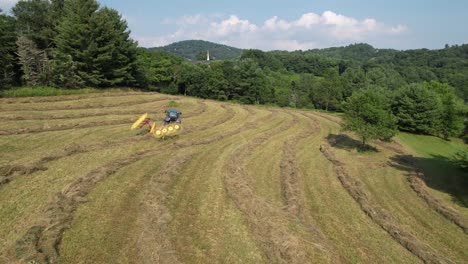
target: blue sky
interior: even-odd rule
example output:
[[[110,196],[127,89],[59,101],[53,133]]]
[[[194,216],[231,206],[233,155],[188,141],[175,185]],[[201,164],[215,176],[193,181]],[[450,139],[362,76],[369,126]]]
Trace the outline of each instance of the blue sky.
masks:
[[[258,48],[264,50],[283,49],[288,50],[318,48],[347,45],[353,43],[365,42],[379,48],[411,49],[416,48],[442,48],[447,43],[451,45],[456,44],[468,43],[468,0],[437,1],[433,0],[394,0],[390,1],[376,0],[347,1],[329,0],[310,0],[268,1],[264,0],[202,1],[173,0],[169,1],[134,0],[98,0],[101,4],[118,10],[127,21],[132,32],[132,36],[142,46],[150,47],[164,45],[177,41],[189,39],[202,39],[243,48]],[[0,7],[7,10],[17,0],[0,0]]]

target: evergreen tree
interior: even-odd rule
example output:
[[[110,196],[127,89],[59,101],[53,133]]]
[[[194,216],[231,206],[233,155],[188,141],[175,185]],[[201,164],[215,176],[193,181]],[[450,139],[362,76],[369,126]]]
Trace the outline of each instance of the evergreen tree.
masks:
[[[83,86],[83,81],[77,73],[77,67],[75,62],[73,61],[71,56],[66,54],[58,53],[55,57],[52,63],[52,83],[58,87],[71,88],[78,88]]]
[[[123,85],[137,85],[136,78],[139,68],[137,62],[137,46],[135,42],[128,37],[130,33],[127,28],[127,24],[122,19],[118,12],[112,9],[104,8],[98,10],[99,6],[95,0],[69,0],[65,2],[65,16],[58,28],[58,34],[56,40],[58,51],[62,56],[66,55],[70,55],[79,77],[87,85],[105,87]]]
[[[392,108],[395,115],[398,119],[398,126],[400,130],[417,133],[433,135],[437,135],[440,130],[441,124],[442,106],[438,96],[434,91],[426,89],[423,84],[410,84],[397,91]]]
[[[99,85],[99,72],[97,72],[94,66],[94,55],[92,50],[97,48],[93,38],[91,22],[99,6],[95,0],[67,0],[64,7],[65,13],[64,18],[58,27],[58,33],[55,39],[57,46],[58,53],[62,56],[70,55],[76,67],[78,76],[88,85]]]
[[[19,33],[34,41],[37,47],[42,50],[49,48],[55,47],[54,39],[56,35],[56,28],[62,17],[64,0],[31,0],[27,1],[21,0],[12,8],[12,12],[17,21],[16,26]]]
[[[130,85],[135,85],[136,81],[134,77],[137,69],[137,46],[135,42],[130,39],[127,24],[121,17],[119,13],[115,10],[107,8],[102,8],[94,15],[91,21],[92,37],[94,41],[90,48],[90,52],[93,56],[92,62],[96,72],[98,72],[96,85],[105,86]]]
[[[15,53],[16,47],[15,18],[2,14],[1,9],[0,10],[0,68],[0,88],[13,84],[14,78],[14,67],[16,55]]]

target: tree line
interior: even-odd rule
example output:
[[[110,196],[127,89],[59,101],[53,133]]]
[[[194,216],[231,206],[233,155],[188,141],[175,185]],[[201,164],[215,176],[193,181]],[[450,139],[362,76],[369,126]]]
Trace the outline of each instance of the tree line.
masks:
[[[127,24],[116,10],[101,6],[94,0],[30,0],[18,2],[12,9],[12,16],[0,13],[0,87],[19,86],[51,86],[67,88],[92,87],[101,88],[127,86],[174,94],[181,94],[221,100],[230,100],[248,104],[267,104],[289,107],[311,108],[332,111],[343,111],[352,109],[351,102],[363,100],[377,100],[391,116],[396,128],[409,132],[433,135],[448,138],[454,136],[466,135],[464,124],[466,113],[465,103],[468,98],[468,45],[454,46],[439,50],[419,50],[401,51],[376,49],[366,44],[356,44],[345,47],[291,52],[279,51],[265,52],[258,50],[244,50],[239,59],[207,62],[189,62],[160,50],[150,50],[140,47],[131,39]],[[379,95],[368,94],[368,89]]]

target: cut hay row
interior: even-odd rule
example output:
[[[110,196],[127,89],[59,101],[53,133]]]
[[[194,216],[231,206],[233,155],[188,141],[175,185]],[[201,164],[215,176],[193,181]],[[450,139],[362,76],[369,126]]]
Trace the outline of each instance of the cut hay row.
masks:
[[[125,138],[118,140],[102,142],[94,144],[81,145],[73,143],[58,152],[41,157],[36,161],[29,164],[11,164],[0,167],[0,188],[3,185],[8,183],[15,177],[23,175],[28,175],[38,171],[42,171],[47,170],[46,163],[74,155],[99,150],[104,150],[104,149],[117,147],[145,140],[148,140],[148,137],[131,137],[129,138]],[[199,107],[195,112],[203,113],[206,109],[206,104],[201,103],[202,107]],[[193,128],[191,134],[201,131],[204,128]],[[217,140],[221,137],[215,137],[211,140]],[[223,121],[213,127],[228,121],[228,120]],[[182,147],[182,145],[178,145],[176,146]]]
[[[5,104],[13,104],[44,103],[59,102],[70,101],[74,101],[86,99],[92,99],[97,97],[101,98],[118,97],[125,97],[147,95],[153,95],[158,93],[153,93],[131,92],[125,92],[119,93],[95,93],[80,95],[65,95],[61,96],[41,97],[36,97],[6,98],[0,99],[0,103]]]
[[[406,177],[411,187],[419,197],[423,199],[429,206],[431,208],[458,226],[467,234],[468,232],[468,220],[463,217],[458,211],[453,208],[446,206],[443,201],[431,195],[427,190],[427,186],[424,180],[424,174],[420,170],[415,167],[416,165],[411,162],[413,156],[409,155],[399,156],[398,161],[407,166],[409,166],[414,169],[408,173],[407,177]]]
[[[110,176],[120,169],[147,157],[149,157],[157,153],[159,149],[150,149],[137,152],[125,158],[115,160],[92,171],[85,176],[77,179],[61,192],[56,194],[41,217],[38,217],[41,221],[30,227],[26,234],[17,242],[14,250],[16,259],[23,261],[36,261],[40,263],[58,263],[60,255],[58,251],[58,247],[61,241],[64,231],[68,229],[74,217],[74,213],[79,205],[86,201],[86,197],[94,188],[98,182],[102,181]]]
[[[303,241],[303,238],[295,234],[288,228],[291,218],[282,211],[271,206],[267,201],[256,195],[247,178],[248,177],[243,165],[245,160],[254,149],[259,147],[264,144],[273,136],[286,129],[291,129],[294,125],[294,119],[292,118],[287,122],[282,122],[283,124],[274,129],[267,131],[263,131],[262,135],[254,137],[244,146],[235,151],[227,161],[225,166],[226,174],[223,178],[226,191],[242,214],[245,218],[255,239],[268,259],[273,262],[280,263],[306,263],[309,258],[306,248],[312,244],[316,247],[322,248],[321,246],[308,241]]]
[[[309,137],[318,137],[320,128],[314,120],[311,121],[312,117],[303,114],[302,116],[308,118],[307,128],[284,142],[282,150],[282,157],[280,165],[281,171],[280,179],[281,179],[282,194],[286,204],[285,211],[290,215],[297,218],[304,227],[304,228],[310,232],[316,241],[330,252],[333,252],[333,263],[345,262],[344,258],[336,250],[327,237],[317,226],[311,218],[309,212],[306,213],[306,199],[302,189],[304,176],[297,163],[298,157],[297,155],[300,144],[305,139]]]
[[[176,101],[180,99],[165,97],[157,97],[150,99],[135,101],[125,102],[121,102],[109,104],[71,104],[64,106],[58,106],[52,107],[54,106],[44,107],[29,107],[16,109],[12,109],[4,108],[0,107],[0,112],[21,111],[56,111],[69,110],[100,109],[104,108],[125,107],[132,106],[142,104],[150,103],[154,102],[171,100]]]
[[[211,136],[207,138],[195,141],[191,141],[173,142],[173,146],[177,148],[184,148],[189,147],[195,145],[207,145],[235,135],[241,132],[250,130],[258,128],[258,124],[261,120],[257,118],[233,130],[225,131],[216,135]],[[271,110],[269,115],[264,119],[268,119],[274,117],[276,111]],[[205,127],[204,126],[197,127],[198,131],[202,131]],[[211,127],[211,124],[207,124],[205,128]],[[216,125],[218,126],[224,124],[229,120],[224,121],[226,122]]]
[[[0,130],[0,136],[11,135],[18,135],[23,134],[38,133],[56,131],[60,131],[74,129],[78,129],[96,127],[111,126],[116,125],[131,124],[135,120],[126,118],[127,119],[120,119],[100,121],[94,121],[86,123],[68,124],[61,124],[54,127],[38,128],[24,128],[18,129]],[[202,114],[205,110],[206,106],[201,103],[202,107],[196,111]],[[127,116],[132,115],[132,111],[128,111],[121,114]],[[95,117],[101,115],[96,115],[92,114],[90,115],[84,114],[83,117]],[[165,107],[160,106],[156,109],[162,111]],[[143,112],[139,111],[134,113],[141,114]],[[194,115],[188,115],[189,117]],[[108,114],[103,116],[110,115]],[[112,116],[115,114],[111,114]]]
[[[377,139],[376,144],[384,148],[401,155],[399,159],[404,164],[413,168],[406,177],[411,187],[419,197],[423,199],[429,206],[431,208],[458,226],[466,233],[468,233],[468,220],[463,217],[458,211],[452,208],[445,205],[443,201],[431,195],[427,190],[427,186],[424,180],[424,173],[420,169],[414,168],[417,166],[413,163],[411,163],[411,157],[398,142],[394,142],[390,143],[378,140]],[[340,125],[343,123],[339,120],[316,113],[316,114],[323,118]],[[389,165],[392,165],[391,161]]]
[[[131,115],[139,115],[145,112],[155,112],[159,113],[166,109],[168,106],[159,104],[154,106],[148,105],[141,109],[134,109],[122,111],[103,112],[99,112],[76,114],[69,114],[55,115],[57,114],[40,116],[33,117],[21,115],[11,116],[0,116],[0,121],[45,121],[56,120],[73,119],[104,116],[114,115],[112,116]],[[199,108],[189,112],[188,115],[184,115],[185,118],[200,114],[206,111],[206,103],[199,101],[198,100]],[[149,107],[152,111],[147,111]],[[157,101],[162,103],[162,101]]]
[[[0,121],[47,121],[58,120],[75,119],[93,117],[100,117],[112,115],[114,116],[129,115],[141,115],[141,113],[148,112],[147,108],[141,108],[143,109],[135,110],[116,111],[108,112],[98,112],[90,113],[74,114],[52,115],[48,115],[33,117],[27,116],[21,115],[23,116],[8,116],[0,117]],[[167,107],[159,105],[157,106],[151,106],[152,111],[160,112]]]
[[[171,186],[174,182],[177,175],[182,168],[190,161],[193,156],[192,154],[186,154],[182,157],[178,157],[170,161],[157,173],[151,176],[150,180],[144,193],[143,200],[139,213],[137,223],[141,232],[138,237],[138,245],[141,262],[150,264],[155,263],[163,263],[174,264],[181,263],[178,258],[174,247],[168,233],[169,223],[172,219],[171,212],[167,206],[168,194]]]
[[[55,197],[50,203],[47,209],[39,219],[43,219],[41,222],[30,227],[27,233],[16,243],[15,254],[18,260],[26,261],[33,260],[43,262],[55,263],[59,261],[60,256],[58,249],[64,231],[68,229],[74,217],[74,213],[79,205],[86,201],[86,196],[93,190],[97,183],[104,180],[124,167],[146,158],[161,153],[160,149],[164,147],[160,145],[156,148],[152,148],[140,151],[127,157],[115,160],[92,171],[85,176],[77,179],[61,192],[55,195]],[[168,147],[175,147],[180,149],[210,143],[205,140],[190,141],[185,144],[165,143]]]
[[[378,205],[373,202],[369,194],[365,191],[361,182],[357,179],[350,176],[346,171],[345,165],[335,157],[330,145],[327,142],[320,146],[320,149],[323,154],[333,165],[335,173],[342,185],[356,202],[358,203],[363,211],[367,215],[377,224],[405,248],[426,263],[454,263],[449,259],[439,255],[430,247],[412,234],[396,223],[397,221],[392,215]]]
[[[429,194],[427,190],[427,186],[424,180],[421,180],[424,178],[424,174],[420,172],[413,172],[408,175],[408,179],[412,188],[417,194],[420,197],[425,200],[430,207],[451,221],[458,226],[468,235],[468,220],[462,217],[459,212],[452,208],[447,206],[440,200]]]
[[[96,127],[113,126],[117,125],[130,124],[134,122],[134,120],[129,118],[121,119],[101,121],[95,121],[81,124],[81,123],[66,125],[59,125],[55,127],[41,128],[24,128],[17,130],[0,130],[0,136],[16,135],[25,134],[39,133],[55,131],[60,131],[74,129],[92,128]]]

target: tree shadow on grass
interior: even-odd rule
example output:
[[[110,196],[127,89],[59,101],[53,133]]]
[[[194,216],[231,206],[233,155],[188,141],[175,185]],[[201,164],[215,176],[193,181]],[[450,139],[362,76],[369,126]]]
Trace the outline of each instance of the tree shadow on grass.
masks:
[[[378,152],[378,149],[374,147],[367,144],[363,146],[362,142],[354,139],[345,134],[328,134],[327,139],[328,143],[333,147],[346,150],[351,151],[355,150],[362,153],[363,152]]]
[[[438,155],[431,156],[430,158],[422,157],[415,157],[411,155],[396,155],[391,158],[390,165],[400,170],[405,171],[409,174],[417,170],[423,173],[424,177],[422,179],[428,187],[448,194],[452,197],[452,201],[461,206],[468,208],[468,173],[457,167],[449,158]]]

